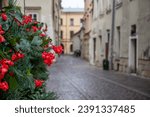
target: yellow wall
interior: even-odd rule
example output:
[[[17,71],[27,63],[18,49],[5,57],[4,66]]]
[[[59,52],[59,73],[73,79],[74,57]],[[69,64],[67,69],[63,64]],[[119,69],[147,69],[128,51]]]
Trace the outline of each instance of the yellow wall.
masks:
[[[64,53],[67,54],[72,54],[71,50],[70,52],[70,47],[72,43],[72,41],[70,37],[70,31],[74,31],[74,34],[80,30],[81,26],[80,19],[84,18],[83,17],[83,12],[72,12],[74,13],[68,12],[62,12],[61,18],[63,19],[63,25],[61,27],[61,31],[63,31],[63,37],[62,42],[64,46]],[[70,26],[70,19],[73,18],[74,20],[74,26]]]

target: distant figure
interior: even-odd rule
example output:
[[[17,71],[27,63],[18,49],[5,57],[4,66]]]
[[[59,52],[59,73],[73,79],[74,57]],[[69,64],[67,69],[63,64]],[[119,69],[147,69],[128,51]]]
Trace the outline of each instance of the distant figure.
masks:
[[[75,52],[74,50],[74,54],[76,57],[80,57],[81,55],[81,51],[80,50],[76,50]]]

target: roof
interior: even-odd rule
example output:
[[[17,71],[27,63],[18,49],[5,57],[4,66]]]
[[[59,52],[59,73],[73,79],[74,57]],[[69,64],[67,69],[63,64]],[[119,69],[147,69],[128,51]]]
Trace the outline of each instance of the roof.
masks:
[[[61,11],[66,12],[75,12],[73,13],[80,12],[84,12],[84,8],[65,8]]]

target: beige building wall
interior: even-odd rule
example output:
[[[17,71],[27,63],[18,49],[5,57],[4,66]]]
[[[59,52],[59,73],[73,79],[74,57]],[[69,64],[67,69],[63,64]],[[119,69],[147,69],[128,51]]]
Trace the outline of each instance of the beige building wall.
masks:
[[[62,23],[61,28],[62,43],[64,46],[64,53],[67,54],[73,54],[73,41],[71,40],[71,36],[70,32],[73,31],[73,35],[74,34],[80,30],[81,26],[81,20],[83,17],[83,9],[75,8],[69,8],[67,9],[63,9],[61,16]],[[73,25],[71,25],[71,21],[69,20],[73,19]]]
[[[61,16],[60,18],[61,14],[62,7],[61,4],[62,0],[53,0],[53,22],[54,32],[54,36],[56,40],[56,44],[59,45],[61,44],[60,33],[60,26]]]
[[[84,34],[84,36],[82,42],[82,47],[81,54],[82,58],[87,59],[85,60],[89,60],[89,40],[91,32],[92,25],[92,21],[93,9],[93,0],[84,0],[85,4],[85,11],[83,19]]]
[[[54,21],[55,18],[53,18],[57,16],[55,15],[60,15],[56,12],[53,12],[57,9],[59,10],[60,8],[60,6],[57,7],[59,8],[55,8],[55,3],[59,3],[58,5],[60,5],[61,0],[44,0],[44,3],[43,0],[25,0],[25,5],[23,0],[19,0],[17,4],[22,7],[21,8],[21,9],[24,14],[24,11],[26,15],[28,15],[32,14],[33,18],[35,18],[36,16],[37,21],[43,22],[47,24],[48,28],[47,36],[48,34],[53,40],[54,45],[55,43],[55,38],[57,38],[59,37],[55,35],[55,29],[59,30],[58,29],[58,27],[55,27],[57,26],[53,24],[55,23],[56,25],[59,20],[58,21],[56,20]]]
[[[148,30],[150,29],[150,1],[148,0],[116,0],[115,26],[115,33],[113,49],[113,62],[114,70],[128,73],[132,73],[137,74],[143,76],[150,77],[150,34]],[[104,59],[108,59],[110,61],[111,44],[111,40],[112,10],[112,0],[93,0],[94,5],[93,9],[92,28],[91,34],[90,36],[89,51],[90,63],[94,65],[100,66],[102,67]]]

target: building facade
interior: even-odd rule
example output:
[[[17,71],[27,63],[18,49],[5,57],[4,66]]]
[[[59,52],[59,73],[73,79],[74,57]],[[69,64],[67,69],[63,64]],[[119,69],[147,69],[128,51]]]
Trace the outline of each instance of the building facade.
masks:
[[[83,26],[78,32],[74,34],[72,38],[73,44],[73,52],[76,52],[77,51],[81,53],[82,47],[83,49],[82,43],[84,36],[84,31]]]
[[[59,38],[59,26],[60,16],[61,4],[61,0],[45,0],[43,3],[43,0],[20,0],[22,1],[18,1],[18,5],[21,6],[21,9],[24,14],[29,15],[30,15],[34,20],[42,22],[47,24],[48,29],[47,34],[48,35],[52,38],[54,44],[57,42],[54,42],[56,41],[54,40]]]
[[[80,8],[65,8],[62,10],[61,17],[61,28],[60,35],[62,36],[60,36],[62,40],[62,44],[64,47],[64,54],[73,54],[73,44],[72,37],[75,33],[79,31],[81,27],[81,22],[83,17],[84,9]]]
[[[62,10],[61,4],[62,0],[53,0],[53,20],[54,24],[53,22],[54,31],[54,35],[56,42],[57,45],[60,45],[61,44],[60,33],[60,25],[61,17],[60,19],[61,14],[61,10]]]
[[[109,63],[112,59],[113,63],[113,68],[114,70],[128,73],[132,73],[147,77],[150,77],[150,35],[149,31],[150,27],[150,1],[148,0],[116,0],[115,3],[115,15],[114,13],[115,19],[115,23],[114,27],[112,27],[113,5],[113,0],[93,0],[93,8],[92,27],[90,36],[89,41],[89,59],[90,63],[94,65],[101,66],[102,68],[103,62],[104,58],[105,59],[109,60]],[[114,30],[114,40],[112,40],[112,33]],[[113,31],[111,30],[114,29]]]
[[[85,11],[83,19],[84,34],[84,37],[82,41],[82,47],[81,54],[82,58],[87,59],[85,60],[89,60],[89,41],[92,27],[92,23],[93,11],[93,0],[84,0],[85,4],[85,8],[84,6]]]

